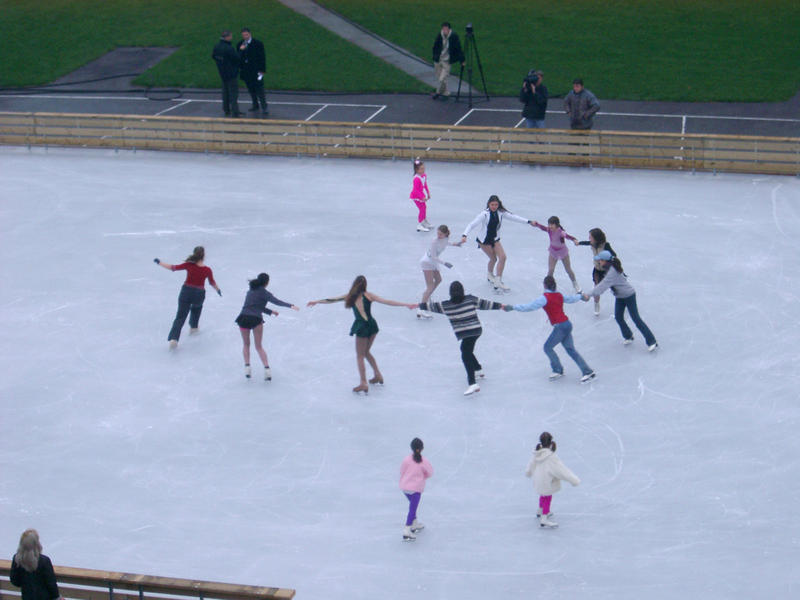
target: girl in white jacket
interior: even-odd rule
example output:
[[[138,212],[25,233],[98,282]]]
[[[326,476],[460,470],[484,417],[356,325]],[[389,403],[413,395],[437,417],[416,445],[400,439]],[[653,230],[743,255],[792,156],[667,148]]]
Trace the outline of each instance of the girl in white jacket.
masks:
[[[487,279],[496,291],[509,291],[502,278],[507,256],[500,241],[499,233],[504,219],[533,226],[534,222],[514,214],[507,210],[503,205],[498,196],[492,195],[487,202],[486,209],[479,213],[466,228],[458,245],[465,243],[471,230],[478,227],[479,233],[476,239],[478,246],[488,257],[487,274]]]
[[[540,435],[539,442],[526,470],[526,477],[532,477],[535,491],[540,495],[537,515],[540,519],[540,527],[557,527],[558,525],[552,518],[550,511],[550,506],[553,494],[560,490],[560,481],[565,480],[576,486],[580,484],[580,479],[568,468],[562,462],[555,454],[556,444],[550,433],[544,432]]]

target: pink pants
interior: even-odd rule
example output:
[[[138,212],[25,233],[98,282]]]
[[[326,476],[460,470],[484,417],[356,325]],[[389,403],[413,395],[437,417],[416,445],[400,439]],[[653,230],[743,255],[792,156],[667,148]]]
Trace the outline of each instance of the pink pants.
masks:
[[[411,199],[417,207],[419,212],[418,217],[418,222],[421,223],[426,219],[426,207],[427,203],[425,201],[421,201],[416,199]]]
[[[539,501],[539,506],[542,510],[542,514],[546,515],[550,513],[550,507],[552,498],[552,494],[547,496],[540,496]]]

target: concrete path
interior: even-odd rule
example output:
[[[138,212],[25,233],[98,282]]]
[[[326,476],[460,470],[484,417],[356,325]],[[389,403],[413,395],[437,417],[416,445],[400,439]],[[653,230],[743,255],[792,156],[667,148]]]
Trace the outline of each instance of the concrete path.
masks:
[[[434,89],[437,83],[434,74],[433,65],[353,22],[323,7],[312,0],[278,0],[288,8],[308,18],[337,35],[401,70]],[[454,95],[458,87],[459,77],[451,75],[448,80],[448,88]],[[462,83],[461,91],[463,95],[469,92],[466,83]],[[474,87],[472,94],[476,94]]]

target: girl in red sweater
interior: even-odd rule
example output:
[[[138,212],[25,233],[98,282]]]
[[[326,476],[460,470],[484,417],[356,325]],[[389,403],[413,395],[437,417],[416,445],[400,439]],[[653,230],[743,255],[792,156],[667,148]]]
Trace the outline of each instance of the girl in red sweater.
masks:
[[[221,291],[214,280],[212,270],[204,265],[204,247],[197,246],[185,262],[175,266],[161,261],[155,257],[154,262],[160,266],[171,271],[183,270],[187,271],[186,279],[181,289],[178,300],[178,309],[171,329],[168,336],[169,345],[172,350],[177,346],[181,331],[187,316],[189,315],[190,333],[196,333],[199,326],[199,321],[205,297],[205,280],[208,279],[209,283],[221,297]]]

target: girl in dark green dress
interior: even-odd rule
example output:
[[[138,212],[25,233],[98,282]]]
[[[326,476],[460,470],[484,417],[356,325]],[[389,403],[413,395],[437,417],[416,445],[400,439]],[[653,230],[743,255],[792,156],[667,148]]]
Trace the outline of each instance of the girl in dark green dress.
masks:
[[[368,393],[368,383],[366,376],[365,360],[369,363],[375,375],[368,382],[374,384],[383,384],[384,380],[376,361],[370,350],[379,329],[377,323],[371,314],[371,303],[376,302],[392,306],[402,306],[412,309],[416,309],[418,305],[385,299],[367,291],[367,281],[363,275],[358,275],[354,281],[348,293],[341,296],[308,302],[309,307],[322,303],[326,304],[344,301],[346,308],[352,308],[355,318],[349,334],[355,338],[357,364],[360,378],[360,384],[353,388],[353,392],[361,392]]]

